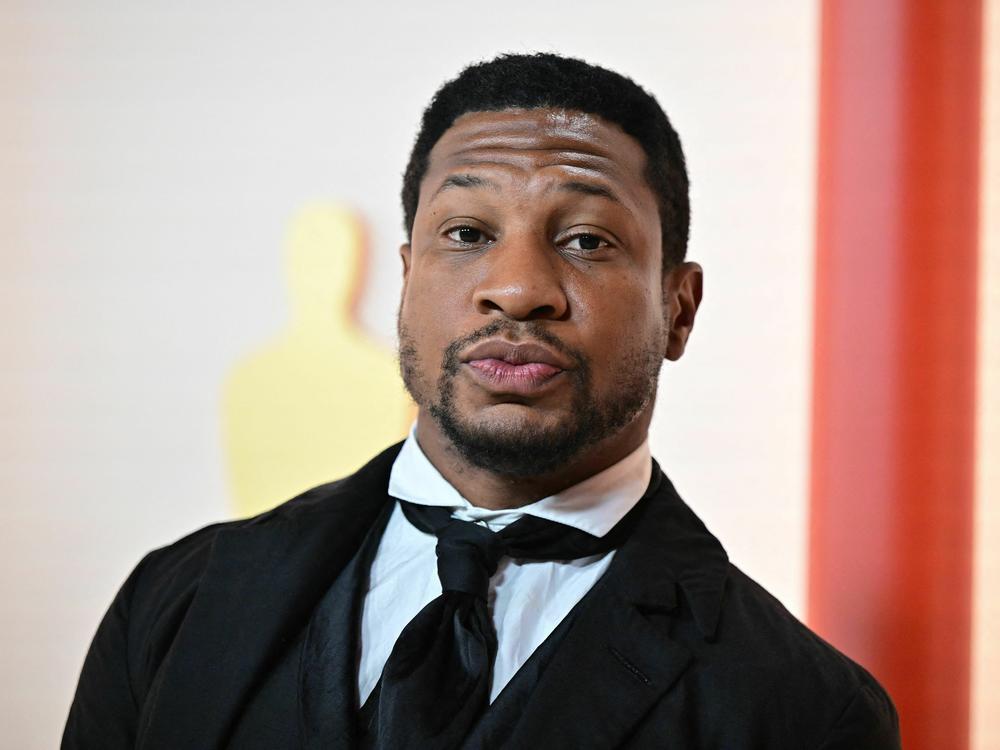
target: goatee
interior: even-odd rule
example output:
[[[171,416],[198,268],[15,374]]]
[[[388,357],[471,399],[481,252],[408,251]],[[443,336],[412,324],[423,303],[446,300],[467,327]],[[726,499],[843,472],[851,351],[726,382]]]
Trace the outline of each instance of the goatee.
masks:
[[[440,377],[432,390],[425,381],[414,340],[404,323],[399,322],[399,363],[404,384],[416,403],[436,421],[445,436],[468,463],[498,475],[519,478],[544,476],[567,464],[585,449],[619,432],[654,400],[663,349],[650,345],[623,357],[609,382],[617,383],[614,390],[601,396],[593,391],[591,366],[586,356],[567,345],[537,321],[521,322],[497,320],[451,343],[443,353]],[[572,390],[571,415],[557,428],[475,422],[461,416],[455,397],[455,383],[461,368],[460,354],[470,345],[505,332],[518,341],[535,340],[557,350],[573,362],[573,367],[565,372]]]

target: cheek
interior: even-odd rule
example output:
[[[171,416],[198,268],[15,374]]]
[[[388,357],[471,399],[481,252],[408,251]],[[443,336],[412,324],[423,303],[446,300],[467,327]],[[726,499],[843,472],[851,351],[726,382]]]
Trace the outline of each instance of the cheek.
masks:
[[[424,312],[454,307],[465,295],[465,289],[469,283],[468,274],[460,273],[453,263],[436,259],[421,253],[415,259],[408,275],[404,299],[405,304]]]
[[[458,284],[446,273],[434,273],[432,269],[416,265],[411,270],[400,306],[400,319],[419,350],[425,363],[439,364],[442,352],[449,343],[460,335],[450,323],[461,320],[462,298]]]
[[[647,369],[651,360],[659,361],[665,355],[666,345],[662,308],[658,298],[637,291],[633,288],[627,292],[620,290],[615,294],[608,294],[600,307],[594,307],[583,326],[595,389],[602,392],[616,387],[633,376],[637,370]]]
[[[610,351],[621,351],[634,349],[638,345],[646,345],[662,337],[664,328],[664,314],[660,291],[634,275],[624,274],[582,292],[577,317],[582,329],[590,340],[602,345],[603,349]]]

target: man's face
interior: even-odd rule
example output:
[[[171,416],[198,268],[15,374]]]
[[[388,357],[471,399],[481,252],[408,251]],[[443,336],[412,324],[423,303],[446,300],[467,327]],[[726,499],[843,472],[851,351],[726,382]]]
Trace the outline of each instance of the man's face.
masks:
[[[638,430],[644,435],[651,414],[659,367],[671,344],[671,278],[662,273],[661,230],[656,198],[643,176],[647,157],[639,144],[617,127],[589,114],[541,110],[468,113],[458,119],[433,148],[421,189],[410,244],[403,247],[404,287],[399,316],[401,367],[405,383],[420,409],[420,424],[428,420],[472,465],[510,476],[538,476],[554,470],[586,449],[605,445]]]

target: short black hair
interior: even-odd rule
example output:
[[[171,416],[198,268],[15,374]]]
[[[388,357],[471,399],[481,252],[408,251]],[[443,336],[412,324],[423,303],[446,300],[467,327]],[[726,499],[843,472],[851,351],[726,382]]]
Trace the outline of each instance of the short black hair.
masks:
[[[581,60],[548,53],[504,54],[491,60],[468,66],[455,78],[441,86],[426,109],[404,175],[402,193],[405,231],[410,238],[418,203],[420,184],[426,172],[431,149],[461,115],[472,112],[550,108],[576,111],[597,116],[618,126],[640,144],[647,157],[646,178],[657,197],[662,231],[662,248],[665,270],[681,262],[685,257],[690,223],[689,186],[684,156],[678,135],[655,98],[632,80],[617,73]]]

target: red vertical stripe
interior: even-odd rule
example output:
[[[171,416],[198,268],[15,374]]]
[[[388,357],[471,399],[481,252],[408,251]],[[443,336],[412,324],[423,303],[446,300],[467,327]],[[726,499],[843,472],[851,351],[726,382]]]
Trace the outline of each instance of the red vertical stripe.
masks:
[[[888,687],[900,711],[906,749],[959,750],[968,746],[969,676],[974,413],[981,8],[978,0],[823,0],[822,25],[809,615],[812,626],[867,667]]]

